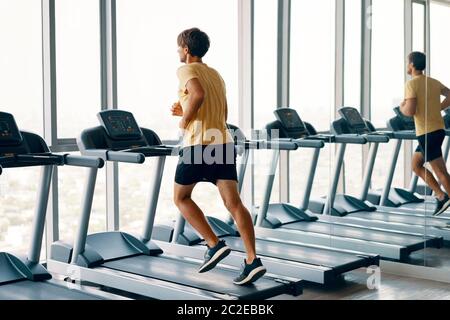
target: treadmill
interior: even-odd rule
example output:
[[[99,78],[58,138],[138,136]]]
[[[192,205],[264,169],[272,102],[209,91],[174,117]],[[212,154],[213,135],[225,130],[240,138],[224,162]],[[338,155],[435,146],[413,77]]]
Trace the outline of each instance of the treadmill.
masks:
[[[45,141],[39,135],[19,130],[12,114],[0,112],[0,165],[5,169],[42,166],[42,172],[39,189],[39,195],[32,230],[30,249],[28,255],[23,257],[6,252],[0,252],[0,300],[94,300],[110,298],[119,298],[112,295],[99,293],[95,294],[83,291],[73,284],[53,279],[51,274],[39,262],[41,251],[49,192],[54,166],[66,165],[97,168],[102,167],[104,163],[101,159],[68,155],[59,155],[51,153]]]
[[[290,265],[295,262],[299,267],[297,276],[307,281],[326,285],[339,279],[347,272],[363,267],[379,264],[379,255],[363,253],[353,247],[348,250],[338,250],[325,245],[330,242],[330,238],[323,235],[317,235],[321,239],[319,244],[308,243],[304,238],[298,237],[294,240],[285,241],[279,238],[267,234],[267,229],[255,227],[256,249],[258,255],[268,267],[268,271],[277,274],[283,273],[283,264]],[[300,139],[294,142],[289,139],[269,140],[258,140],[248,141],[243,134],[237,127],[228,125],[236,143],[236,147],[242,158],[238,173],[239,191],[242,191],[242,184],[250,149],[272,149],[277,153],[281,150],[294,150],[299,147],[318,148],[323,147],[323,143],[320,139],[314,140]],[[166,236],[154,235],[160,240],[159,245],[164,246],[169,246],[168,242],[180,244],[178,250],[186,250],[186,246],[190,246],[199,255],[203,253],[206,245],[202,238],[197,234],[181,215],[179,215],[175,227],[167,226],[160,226],[159,234],[163,234]],[[228,246],[234,251],[243,254],[245,249],[236,229],[232,224],[232,220],[224,221],[208,215],[208,221],[217,236],[225,240]],[[242,259],[238,260],[227,257],[223,262],[233,265],[242,264]],[[275,259],[284,262],[274,269],[267,265]]]
[[[434,237],[426,239],[421,235],[408,234],[404,232],[393,232],[387,223],[384,227],[372,228],[356,222],[346,223],[339,219],[329,219],[324,215],[315,215],[308,210],[310,196],[319,155],[320,149],[315,149],[311,163],[304,196],[299,206],[287,203],[269,203],[274,180],[274,176],[278,162],[278,153],[275,153],[266,185],[262,204],[258,213],[257,226],[266,228],[265,235],[292,241],[299,238],[308,243],[319,244],[320,242],[336,249],[356,250],[366,253],[376,253],[383,259],[399,261],[406,261],[412,252],[423,249],[427,246],[442,246],[442,239]],[[278,120],[267,125],[266,130],[278,130],[281,138],[295,140],[302,136],[311,139],[322,139],[327,142],[339,144],[339,151],[345,150],[346,143],[364,143],[368,140],[374,142],[380,141],[384,142],[388,140],[385,136],[374,135],[356,136],[349,133],[331,136],[327,135],[319,135],[311,125],[301,120],[296,110],[288,108],[279,108],[274,112]],[[337,183],[335,179],[334,183],[329,194],[334,195]],[[337,162],[342,161],[343,153],[341,152]],[[340,167],[334,171],[340,172]]]
[[[394,207],[397,212],[413,213],[416,212],[424,213],[431,216],[435,207],[434,198],[428,198],[426,202],[424,197],[419,195],[414,192],[419,178],[413,174],[409,190],[401,188],[392,188],[391,186],[401,145],[403,140],[416,140],[414,118],[405,116],[400,112],[399,107],[393,109],[397,116],[389,120],[388,127],[396,134],[400,135],[394,150],[390,166],[388,177],[382,192],[372,191],[368,194],[367,200],[375,204],[385,207]],[[450,146],[449,143],[450,130],[446,129],[447,140],[444,146],[444,159],[447,159]],[[447,128],[450,124],[450,111],[445,112],[444,121]],[[449,213],[446,212],[438,217],[444,217]]]
[[[107,110],[99,113],[100,126],[84,130],[77,141],[81,152],[86,155],[94,155],[111,162],[142,163],[149,157],[157,157],[157,162],[154,167],[149,205],[147,209],[143,235],[139,237],[120,231],[111,231],[88,234],[88,227],[94,192],[97,170],[91,169],[88,178],[81,219],[73,246],[62,242],[52,244],[51,258],[48,262],[49,269],[60,274],[67,274],[68,267],[75,268],[83,280],[157,299],[266,299],[281,294],[292,293],[297,295],[301,293],[301,280],[291,281],[280,281],[267,277],[263,277],[253,285],[245,286],[234,285],[232,281],[240,271],[236,268],[217,267],[206,274],[199,274],[198,269],[202,261],[190,258],[186,254],[174,255],[165,253],[151,238],[166,156],[176,153],[176,148],[163,145],[155,132],[149,129],[139,127],[132,113],[120,110]]]
[[[432,246],[439,247],[443,244],[448,245],[450,240],[450,230],[445,228],[448,218],[442,217],[428,217],[423,214],[418,213],[409,213],[401,212],[396,208],[390,207],[376,206],[364,199],[368,199],[370,182],[377,153],[378,144],[373,142],[369,153],[369,157],[365,171],[361,193],[359,198],[347,196],[348,195],[337,196],[335,201],[332,197],[328,204],[332,209],[327,219],[336,220],[331,216],[337,216],[342,219],[338,220],[347,223],[355,223],[375,228],[379,228],[398,231],[415,234],[420,236],[427,240],[427,246]],[[400,131],[402,132],[382,131],[378,132],[369,121],[363,119],[356,108],[345,107],[338,110],[342,118],[333,122],[333,130],[337,133],[352,133],[358,135],[383,136],[387,136],[392,140],[396,140],[394,156],[395,160],[400,148],[399,143],[402,139],[412,139],[416,134],[412,131]],[[339,154],[335,171],[334,182],[333,187],[329,194],[335,194],[337,182],[339,178],[340,170],[342,163],[338,162],[343,159],[343,155]],[[385,184],[390,186],[393,176],[393,172],[391,172]],[[371,210],[364,210],[360,208],[364,205],[371,207]],[[385,187],[383,194],[388,195],[387,188]]]

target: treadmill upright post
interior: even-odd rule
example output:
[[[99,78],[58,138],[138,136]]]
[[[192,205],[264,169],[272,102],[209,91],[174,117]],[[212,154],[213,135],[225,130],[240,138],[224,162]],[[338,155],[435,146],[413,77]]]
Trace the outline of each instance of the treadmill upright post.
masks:
[[[243,182],[244,180],[249,158],[250,153],[250,149],[246,148],[245,148],[241,157],[241,162],[240,162],[237,174],[238,174],[238,191],[240,195],[243,187]],[[227,223],[231,225],[235,222],[230,214],[227,219]]]
[[[91,212],[94,194],[98,168],[89,168],[88,176],[85,187],[85,192],[83,193],[82,208],[82,212],[81,214],[78,228],[74,242],[71,265],[72,264],[76,265],[79,255],[85,251],[86,239],[88,232],[89,223]]]
[[[327,213],[331,214],[331,211],[334,205],[335,198],[339,180],[341,170],[345,153],[346,147],[346,143],[342,143],[338,146],[337,157],[334,170],[334,171],[332,183],[329,190],[326,200],[325,205],[323,210],[323,214],[327,214]]]
[[[150,189],[150,197],[147,210],[146,219],[144,225],[143,238],[144,242],[151,240],[152,232],[153,227],[156,214],[157,205],[160,192],[160,190],[163,174],[166,156],[159,156],[157,160],[157,164],[154,166],[154,170],[152,176],[152,180],[153,182]]]
[[[256,227],[262,227],[264,222],[266,218],[270,200],[271,192],[273,185],[275,177],[276,169],[278,164],[279,156],[279,150],[274,148],[270,168],[270,170],[266,181],[266,185],[264,189],[264,194],[263,201],[257,216]]]
[[[46,215],[50,189],[54,165],[46,165],[42,167],[40,184],[38,196],[36,209],[34,217],[31,239],[31,243],[29,251],[28,260],[33,263],[39,263],[40,256],[42,244],[42,237],[44,232]]]
[[[369,151],[368,159],[365,170],[362,187],[361,193],[359,199],[363,201],[365,201],[368,195],[369,190],[373,172],[375,162],[379,144],[375,142],[372,142]]]
[[[402,141],[400,137],[396,142],[394,146],[394,151],[391,160],[390,168],[389,171],[388,176],[385,182],[380,201],[380,205],[382,206],[386,206],[390,191],[394,175],[395,169],[402,143]]]
[[[315,147],[312,159],[310,165],[307,183],[302,200],[299,207],[301,210],[306,211],[308,208],[309,203],[313,185],[314,179],[320,153],[320,149]]]

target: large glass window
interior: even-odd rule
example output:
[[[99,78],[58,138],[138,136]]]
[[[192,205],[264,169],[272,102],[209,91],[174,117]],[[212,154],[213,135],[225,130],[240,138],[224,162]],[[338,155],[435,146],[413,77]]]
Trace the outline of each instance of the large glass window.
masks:
[[[57,85],[58,125],[58,138],[73,138],[79,135],[81,131],[87,127],[97,125],[96,113],[101,110],[100,53],[100,37],[99,2],[90,0],[65,0],[67,1],[55,1],[56,55]]]
[[[330,0],[320,0],[316,1],[292,1],[291,6],[290,91],[290,106],[297,110],[302,120],[312,124],[317,131],[329,131],[331,121],[334,119],[334,82],[335,38],[335,2]],[[302,149],[291,153],[290,164],[290,179],[291,201],[297,205],[303,192],[307,173],[307,166],[303,165],[310,162],[311,150]],[[321,151],[312,194],[315,197],[325,195],[330,181],[330,171],[334,151],[334,147],[327,146]]]
[[[156,10],[153,1],[139,0],[132,1],[117,0],[117,51],[118,73],[118,107],[133,112],[140,125],[155,130],[162,139],[177,139],[179,118],[173,117],[170,112],[171,105],[178,100],[176,70],[181,65],[177,52],[177,37],[180,32],[190,27],[198,27],[210,35],[211,47],[202,61],[218,70],[226,83],[229,111],[228,122],[237,124],[238,110],[238,29],[237,0],[230,1],[210,0],[193,0],[188,7],[185,2],[180,0],[159,2]],[[150,175],[149,171],[153,161],[146,161],[150,163],[139,167],[120,165],[121,205],[121,225],[134,231],[142,230],[141,222],[143,217],[150,184]],[[165,172],[158,205],[157,221],[175,218],[177,213],[173,200],[173,181],[176,163],[176,159],[167,159]],[[219,194],[212,185],[200,184],[196,189],[193,196],[205,212],[215,215],[225,211],[220,206],[221,202]]]
[[[254,103],[254,125],[255,129],[262,129],[268,123],[274,120],[273,112],[278,106],[277,105],[277,19],[278,1],[274,0],[265,0],[263,1],[255,1],[254,8]]]
[[[361,40],[362,22],[362,1],[346,0],[345,3],[344,60],[344,105],[354,107],[361,111],[361,56],[362,44]],[[361,187],[361,177],[363,172],[362,165],[362,149],[360,145],[348,145],[344,165],[345,163],[345,192],[348,194],[357,195]]]
[[[12,113],[20,129],[42,134],[43,130],[42,93],[42,47],[41,24],[41,1],[27,0],[18,1],[0,1],[0,41],[1,45],[0,56],[0,111]],[[18,251],[23,253],[29,248],[31,224],[34,213],[37,188],[40,172],[39,168],[19,168],[17,169],[5,169],[0,178],[0,245],[1,251]]]
[[[443,27],[450,21],[450,6],[445,4],[432,2],[430,9],[430,31],[431,35],[430,37],[431,47],[430,66],[431,76],[437,79],[450,88],[450,61],[448,54],[450,51],[450,44],[444,39],[448,39],[447,29]]]
[[[413,8],[412,6],[413,12],[413,51],[425,52],[425,5],[420,3],[413,3]]]
[[[344,105],[349,106],[360,108],[361,78],[361,29],[362,25],[361,22],[362,8],[361,1],[345,0],[345,38],[344,50],[345,54],[344,56],[345,60],[344,67]]]
[[[404,91],[405,58],[404,45],[404,1],[400,0],[385,1],[383,0],[373,0],[372,5],[372,44],[371,67],[371,121],[376,127],[385,128],[388,119],[394,117],[393,107],[398,106],[403,99]],[[381,188],[386,178],[388,168],[385,164],[389,163],[392,154],[393,142],[380,145],[376,164],[374,170],[372,182],[374,188]],[[403,186],[403,149],[397,163],[397,168],[393,186]]]
[[[258,130],[263,129],[270,122],[275,120],[273,112],[277,107],[277,21],[278,1],[274,0],[266,0],[262,1],[255,1],[254,6],[254,113],[254,128]],[[253,152],[252,162],[254,170],[254,185],[255,205],[259,207],[263,198],[264,188],[269,172],[270,160],[272,156],[271,151],[263,150],[258,150]],[[277,173],[271,195],[274,200],[278,200],[279,188],[278,174]],[[246,173],[250,173],[249,169]]]
[[[58,190],[59,226],[60,239],[67,241],[73,240],[74,235],[80,219],[82,205],[85,189],[85,183],[87,178],[88,170],[84,168],[77,167],[63,166],[58,169]],[[104,231],[106,230],[106,180],[105,169],[99,169],[97,178],[89,226],[89,233]]]

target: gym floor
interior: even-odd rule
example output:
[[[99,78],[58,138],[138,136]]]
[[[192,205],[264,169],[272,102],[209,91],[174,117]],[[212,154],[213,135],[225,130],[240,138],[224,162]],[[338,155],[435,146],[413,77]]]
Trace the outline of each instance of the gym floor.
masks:
[[[368,276],[364,268],[350,273],[345,276],[346,281],[331,287],[324,287],[312,284],[305,284],[303,294],[297,297],[286,295],[275,297],[274,300],[450,300],[450,283],[445,283],[406,277],[395,275],[382,273],[380,287],[376,290],[368,290],[366,283]]]

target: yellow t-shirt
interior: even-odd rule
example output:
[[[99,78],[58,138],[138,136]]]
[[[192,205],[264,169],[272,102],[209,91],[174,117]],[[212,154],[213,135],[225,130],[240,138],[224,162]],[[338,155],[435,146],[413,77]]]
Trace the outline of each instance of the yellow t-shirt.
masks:
[[[419,136],[445,128],[444,122],[441,113],[441,93],[444,86],[438,81],[424,75],[419,75],[408,81],[405,86],[405,99],[417,98],[416,112],[414,116],[416,131],[416,135]]]
[[[179,81],[179,89],[178,93],[181,106],[185,109],[185,105],[189,97],[189,92],[187,92],[186,85],[188,81],[194,78],[198,79],[205,93],[204,100],[193,120],[189,122],[184,133],[183,140],[183,146],[218,144],[222,144],[234,142],[226,126],[227,105],[225,84],[219,73],[205,64],[196,62],[184,65],[177,70],[177,74]]]

